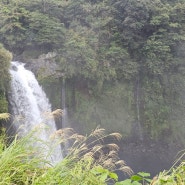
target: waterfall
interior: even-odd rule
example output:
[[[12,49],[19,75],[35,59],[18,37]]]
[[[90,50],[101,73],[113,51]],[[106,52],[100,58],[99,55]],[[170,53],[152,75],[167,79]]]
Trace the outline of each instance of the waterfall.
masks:
[[[62,108],[63,112],[62,121],[62,128],[70,127],[69,126],[68,117],[68,113],[66,105],[66,98],[65,85],[65,81],[63,78],[62,85]]]
[[[11,92],[9,95],[9,97],[12,114],[14,117],[13,126],[16,131],[18,135],[23,136],[30,132],[33,129],[40,125],[44,125],[42,129],[38,134],[37,138],[47,143],[46,154],[50,151],[52,147],[53,151],[47,160],[51,160],[50,161],[53,165],[62,159],[62,154],[61,147],[58,145],[53,149],[54,144],[50,137],[56,130],[55,122],[53,118],[48,114],[51,113],[51,106],[44,92],[38,83],[34,75],[31,71],[25,69],[24,64],[19,62],[12,62],[10,72],[12,78],[11,83]]]
[[[143,140],[143,134],[141,125],[140,114],[140,80],[138,76],[136,87],[136,108],[137,120],[138,134],[140,140]]]
[[[62,82],[61,93],[62,91],[62,95],[61,99],[62,97],[62,103],[61,101],[62,105],[63,114],[62,117],[62,128],[69,128],[68,115],[68,113],[66,105],[66,91],[65,84],[66,86],[65,81],[65,79],[63,79]],[[63,154],[66,155],[68,154],[68,149],[70,144],[69,141],[66,141],[63,147]]]

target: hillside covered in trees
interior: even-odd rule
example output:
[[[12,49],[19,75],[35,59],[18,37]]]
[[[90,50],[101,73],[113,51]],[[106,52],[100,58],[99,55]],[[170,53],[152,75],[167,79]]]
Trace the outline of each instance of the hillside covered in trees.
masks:
[[[142,129],[142,133],[150,138],[162,138],[167,135],[174,136],[174,140],[182,139],[180,133],[184,134],[184,129],[185,83],[185,67],[184,62],[185,52],[185,0],[77,0],[35,0],[31,1],[25,0],[0,0],[0,41],[6,49],[13,53],[14,59],[18,58],[25,61],[29,58],[36,58],[41,54],[51,52],[56,52],[55,61],[57,62],[61,76],[51,76],[45,79],[39,79],[42,81],[61,83],[62,79],[66,80],[72,90],[69,94],[72,98],[68,98],[69,111],[82,122],[90,124],[90,117],[97,113],[101,114],[93,120],[95,125],[101,124],[105,127],[106,123],[102,123],[102,109],[96,106],[92,101],[99,98],[104,102],[107,108],[106,101],[110,100],[113,106],[106,111],[114,110],[118,105],[119,109],[109,117],[105,119],[108,128],[112,129],[111,125],[117,117],[122,133],[127,129],[123,128],[120,107],[126,107],[126,113],[129,112],[129,118],[124,121],[129,123],[138,122]],[[4,97],[7,74],[3,72],[0,78],[1,83],[0,88],[2,96]],[[85,98],[93,110],[89,110],[88,115],[83,112],[87,105],[83,104],[81,93],[85,94]],[[3,59],[1,70],[8,71],[9,63]],[[56,108],[60,102],[54,100]],[[0,104],[3,104],[5,98],[1,99]],[[3,49],[4,55],[9,55]],[[1,113],[5,111],[1,106]],[[78,112],[74,114],[74,108]],[[132,127],[131,123],[128,130]]]

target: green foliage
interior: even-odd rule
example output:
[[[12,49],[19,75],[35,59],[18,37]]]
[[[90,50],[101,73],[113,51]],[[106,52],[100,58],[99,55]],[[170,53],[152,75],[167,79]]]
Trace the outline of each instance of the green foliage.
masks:
[[[126,180],[120,182],[116,182],[115,185],[145,185],[150,184],[151,180],[149,177],[150,177],[150,174],[145,172],[141,172],[137,173],[137,174],[130,177],[130,179],[126,179]]]
[[[151,80],[146,79],[144,84],[145,90],[143,93],[143,98],[144,104],[145,106],[143,111],[144,111],[143,117],[145,125],[144,124],[145,127],[149,132],[153,138],[158,138],[168,132],[168,130],[170,126],[168,122],[169,120],[169,116],[171,103],[172,102],[168,101],[169,95],[164,92],[164,87],[163,82],[162,84],[158,78]]]
[[[118,158],[117,151],[118,148],[116,144],[111,143],[107,144],[103,144],[103,140],[108,137],[111,137],[115,139],[120,139],[120,134],[116,133],[112,133],[109,135],[104,135],[104,129],[97,128],[88,136],[83,136],[76,133],[71,128],[56,131],[50,138],[52,141],[53,145],[48,147],[50,147],[51,151],[45,151],[49,144],[37,138],[37,134],[39,134],[38,127],[27,135],[21,138],[15,137],[11,143],[6,143],[7,140],[5,135],[5,131],[2,131],[0,139],[0,184],[5,185],[13,184],[28,185],[41,185],[45,184],[72,185],[80,184],[87,185],[105,185],[109,182],[114,182],[118,181],[118,176],[114,173],[110,171],[115,170],[121,170],[127,173],[132,172],[130,168],[124,164],[124,162]],[[54,166],[46,159],[48,159],[55,144],[63,144],[68,142],[72,145],[68,148],[68,152],[65,158],[60,161]],[[102,153],[105,146],[108,153]]]
[[[62,46],[62,43],[64,39],[64,30],[63,26],[64,26],[58,19],[54,17],[52,18],[47,15],[44,14],[39,12],[30,12],[30,14],[28,20],[29,24],[29,28],[27,37],[29,38],[28,45],[36,45],[41,46],[49,49],[49,51],[53,49],[58,47],[58,48]]]
[[[5,50],[1,44],[0,46],[0,113],[7,112],[8,112],[8,103],[5,96],[5,92],[8,86],[10,78],[9,73],[10,62],[12,58],[12,56],[10,52],[9,53],[6,49]]]
[[[147,40],[147,42],[144,48],[143,48],[146,58],[145,65],[147,69],[146,68],[146,72],[150,74],[151,75],[158,76],[156,75],[161,75],[165,72],[169,70],[170,66],[172,61],[171,60],[170,47],[163,42],[158,39],[157,38],[157,41],[155,37],[152,38]]]
[[[12,51],[12,50],[16,44],[17,49],[15,50],[22,50],[22,47],[25,43],[26,39],[27,39],[25,34],[27,25],[27,19],[29,15],[29,13],[24,7],[20,7],[17,2],[13,2],[9,4],[4,4],[1,0],[0,5],[0,13],[2,18],[0,21],[0,30],[1,34],[0,39],[3,44],[10,50]]]
[[[93,86],[96,95],[101,93],[107,82],[127,80],[134,84],[137,77],[141,78],[140,89],[141,93],[139,98],[142,102],[140,106],[141,122],[151,137],[155,138],[171,130],[169,118],[170,111],[177,97],[173,96],[174,92],[173,88],[167,88],[173,84],[164,85],[166,76],[170,76],[177,73],[179,67],[182,63],[183,52],[179,49],[184,41],[184,33],[185,29],[184,24],[184,2],[177,2],[169,3],[165,1],[152,0],[142,1],[129,0],[131,1],[111,1],[95,2],[84,1],[78,2],[71,1],[66,6],[68,21],[68,27],[71,35],[67,39],[63,48],[60,60],[61,68],[67,78],[75,77],[79,79],[87,79],[83,81],[89,89]],[[78,39],[74,39],[75,34]]]
[[[49,2],[41,1],[35,1],[31,3],[25,0],[23,1],[11,1],[7,3],[0,1],[0,13],[2,18],[0,22],[0,30],[1,34],[0,39],[7,48],[12,51],[18,54],[22,53],[25,49],[27,47],[31,45],[38,46],[36,47],[41,47],[42,51],[49,51],[62,46],[64,31],[64,24],[56,16],[52,17],[49,15],[51,7],[59,6],[59,4],[56,0],[52,6]]]
[[[10,52],[5,49],[4,49],[2,45],[0,45],[0,72],[1,76],[0,81],[0,91],[2,92],[3,90],[3,93],[7,84],[10,79],[9,73],[8,71],[10,66],[10,62],[12,58],[12,56]]]
[[[78,123],[85,133],[89,133],[92,129],[98,125],[105,127],[108,133],[118,130],[125,136],[130,135],[132,128],[132,124],[134,121],[134,112],[132,111],[132,107],[134,103],[133,99],[133,95],[131,85],[126,84],[122,83],[115,84],[104,84],[103,90],[102,94],[97,97],[90,95],[91,91],[87,92],[82,91],[85,89],[75,89],[75,95],[76,105],[77,109],[73,112],[71,111],[73,103],[69,101],[73,98],[73,94],[69,95],[69,92],[71,92],[71,89],[67,90],[69,107],[71,117],[69,117],[70,121],[74,121],[76,125]],[[89,87],[89,89],[96,87]],[[112,126],[114,123],[114,127]]]
[[[169,185],[171,184],[176,185],[180,185],[185,183],[185,164],[183,159],[185,154],[184,155],[184,151],[183,150],[181,156],[177,159],[173,166],[167,171],[160,172],[158,176],[157,177],[153,179],[153,184],[156,185]]]
[[[39,154],[37,157],[33,157],[33,153],[31,152],[34,152],[33,147],[30,145],[33,141],[28,142],[28,136],[18,141],[16,137],[12,143],[11,143],[9,147],[7,147],[4,143],[5,138],[1,136],[1,148],[4,148],[2,149],[0,154],[1,158],[0,163],[1,163],[0,174],[0,184],[10,184],[14,182],[14,183],[23,184],[28,184],[34,176],[38,174],[39,172],[39,166],[40,162],[38,159],[40,158]]]
[[[84,35],[82,34],[86,32],[86,30],[82,30],[78,33],[71,29],[72,30],[69,30],[66,36],[66,41],[63,49],[62,50],[62,56],[60,59],[61,66],[62,70],[66,75],[66,77],[81,76],[85,78],[93,78],[93,77],[97,70],[98,64],[98,62],[96,58],[96,54],[89,43],[90,42],[88,38],[83,36]],[[93,33],[87,32],[89,34]]]
[[[77,86],[83,84],[84,87],[95,96],[100,96],[107,82],[111,83],[115,82],[126,81],[133,85],[136,84],[138,76],[141,82],[140,87],[142,94],[139,98],[142,102],[140,111],[143,124],[148,131],[152,131],[154,127],[157,128],[155,133],[150,133],[154,136],[161,128],[161,131],[169,128],[168,115],[178,98],[174,96],[174,89],[167,86],[175,86],[172,84],[164,85],[166,76],[173,76],[178,74],[180,70],[184,72],[185,26],[184,22],[185,2],[173,0],[169,1],[159,0],[143,0],[139,1],[133,0],[124,1],[120,0],[93,1],[85,0],[71,0],[67,1],[53,0],[36,0],[32,1],[24,0],[18,0],[6,1],[0,0],[0,40],[6,47],[17,55],[29,53],[31,47],[31,50],[37,50],[38,54],[44,52],[54,51],[58,54],[56,58],[58,65],[58,69],[62,74],[57,80],[61,77],[69,79],[76,79],[80,81]],[[152,85],[154,81],[161,86],[156,94],[151,87],[158,88],[157,85]],[[169,82],[173,81],[172,77]],[[147,83],[151,84],[150,88]],[[171,100],[169,104],[167,100]]]
[[[125,181],[116,182],[115,185],[183,185],[185,182],[185,165],[183,160],[182,160],[184,156],[184,152],[177,160],[173,166],[167,171],[160,172],[157,176],[152,179],[148,178],[150,177],[150,174],[148,173],[142,172],[136,173],[138,174],[132,176],[128,179],[124,180]]]
[[[4,95],[0,95],[0,113],[8,112],[8,103]]]

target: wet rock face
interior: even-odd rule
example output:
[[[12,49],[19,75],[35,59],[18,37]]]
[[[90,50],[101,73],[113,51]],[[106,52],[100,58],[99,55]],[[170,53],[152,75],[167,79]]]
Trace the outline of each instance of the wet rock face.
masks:
[[[53,52],[48,52],[50,53],[40,55],[38,58],[39,59],[29,59],[26,61],[24,62],[26,63],[25,67],[30,70],[38,77],[42,79],[42,78],[46,78],[51,76],[52,77],[58,78],[64,75],[62,73],[60,70],[60,69],[59,65],[55,62],[57,54]]]
[[[17,71],[18,70],[16,66],[12,65],[11,68],[12,70]]]

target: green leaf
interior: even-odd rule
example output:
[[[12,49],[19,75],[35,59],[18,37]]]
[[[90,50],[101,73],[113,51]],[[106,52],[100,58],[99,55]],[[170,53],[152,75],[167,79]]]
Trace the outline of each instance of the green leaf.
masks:
[[[133,175],[131,178],[131,180],[136,181],[140,181],[144,179],[140,176],[138,175],[137,175]]]
[[[115,173],[109,173],[109,177],[112,179],[116,180],[117,182],[118,178],[118,175]]]
[[[150,177],[150,173],[142,172],[138,172],[140,173],[136,173],[142,177]]]
[[[142,185],[142,184],[136,181],[132,182],[132,185]]]
[[[108,174],[105,173],[101,174],[100,179],[100,180],[104,182],[108,177]]]
[[[131,179],[126,179],[126,180],[115,183],[115,185],[132,185],[132,183]]]
[[[150,183],[152,180],[147,178],[144,178],[144,180]]]

